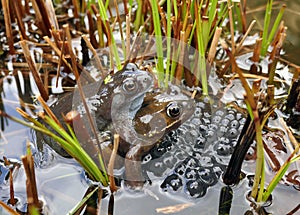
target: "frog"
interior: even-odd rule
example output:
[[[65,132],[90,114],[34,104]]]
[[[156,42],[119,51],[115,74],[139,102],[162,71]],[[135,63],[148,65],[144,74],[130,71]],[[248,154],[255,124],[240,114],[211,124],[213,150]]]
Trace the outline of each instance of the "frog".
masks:
[[[123,107],[121,108],[115,108],[118,113],[121,114],[126,111],[125,115],[131,120],[133,119],[136,113],[141,106],[146,92],[153,86],[153,76],[148,72],[143,70],[139,70],[137,66],[132,63],[128,63],[125,67],[120,73],[110,77],[106,84],[104,85],[108,86],[101,89],[96,96],[96,98],[99,103],[94,105],[97,109],[95,112],[95,117],[97,121],[97,125],[99,130],[103,130],[104,128],[103,122],[109,121],[110,122],[114,115],[113,111],[114,107],[118,105]],[[128,108],[128,110],[124,110]]]
[[[148,153],[153,147],[160,143],[160,141],[164,135],[173,130],[178,128],[181,124],[187,120],[193,115],[195,108],[194,100],[184,94],[178,86],[170,84],[168,89],[164,90],[157,88],[146,93],[142,106],[137,112],[133,120],[131,121],[127,119],[123,116],[117,113],[112,117],[115,130],[120,134],[121,140],[118,152],[122,156],[124,157],[125,177],[125,183],[128,187],[135,188],[139,188],[143,187],[146,177],[143,176],[141,164],[142,157]]]
[[[112,75],[108,76],[105,80],[101,80],[88,85],[83,88],[88,105],[99,131],[105,130],[111,123],[111,108],[113,97],[122,95],[128,109],[127,113],[131,120],[135,115],[135,114],[141,106],[146,92],[153,86],[153,77],[149,72],[139,69],[134,63],[128,63],[119,71]],[[63,123],[63,117],[61,116],[70,112],[72,108],[78,110],[81,114],[83,119],[86,118],[78,91],[67,94],[50,107],[55,115],[58,116],[59,121]],[[59,154],[64,157],[70,157],[68,153],[53,140],[45,135],[38,133],[37,135],[38,143],[40,138]]]

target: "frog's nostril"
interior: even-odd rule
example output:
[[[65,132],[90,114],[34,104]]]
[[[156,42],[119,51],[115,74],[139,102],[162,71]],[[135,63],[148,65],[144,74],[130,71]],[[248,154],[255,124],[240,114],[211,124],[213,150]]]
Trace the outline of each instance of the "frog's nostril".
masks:
[[[148,77],[145,77],[144,79],[144,83],[147,83],[151,81],[152,80]]]

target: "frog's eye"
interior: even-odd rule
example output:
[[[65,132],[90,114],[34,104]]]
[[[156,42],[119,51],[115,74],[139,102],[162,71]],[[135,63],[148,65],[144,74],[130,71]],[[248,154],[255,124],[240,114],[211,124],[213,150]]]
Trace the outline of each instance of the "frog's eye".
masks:
[[[125,70],[130,71],[134,71],[138,70],[138,68],[136,64],[132,63],[128,63],[125,67]]]
[[[137,89],[137,85],[135,81],[133,80],[135,79],[127,79],[123,84],[123,89],[126,91],[124,92],[131,93]]]
[[[168,104],[167,109],[167,115],[172,118],[174,118],[178,117],[181,113],[181,107],[175,102]]]

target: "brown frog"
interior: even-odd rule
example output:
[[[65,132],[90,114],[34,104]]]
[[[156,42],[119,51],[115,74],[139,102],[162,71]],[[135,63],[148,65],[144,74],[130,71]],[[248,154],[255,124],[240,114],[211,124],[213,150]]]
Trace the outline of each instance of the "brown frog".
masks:
[[[195,109],[194,101],[182,93],[179,87],[172,85],[170,85],[168,90],[164,91],[157,89],[146,93],[143,103],[132,121],[128,120],[124,120],[122,116],[115,115],[112,119],[115,130],[120,134],[122,140],[119,149],[119,153],[125,157],[125,178],[126,184],[132,187],[139,187],[143,186],[145,179],[143,175],[142,176],[141,162],[142,157],[154,147],[161,139],[168,132],[179,127],[184,122],[191,117]]]
[[[111,119],[112,103],[113,101],[119,104],[122,103],[122,109],[118,109],[118,114],[122,114],[131,119],[132,120],[135,114],[141,106],[146,92],[150,89],[153,84],[153,77],[148,71],[139,70],[135,64],[129,63],[120,71],[111,76],[104,81],[95,82],[84,87],[84,92],[91,112],[94,116],[95,122],[99,130],[102,130],[111,124]],[[73,109],[81,112],[83,120],[85,120],[85,111],[81,103],[81,99],[76,90],[75,92],[68,94],[57,101],[51,108],[55,115],[58,116],[60,121],[63,122],[62,114],[66,114]],[[38,140],[42,139],[53,148],[56,152],[65,157],[69,157],[68,153],[53,140],[47,136],[40,133],[37,133],[38,142],[42,142]],[[74,132],[80,132],[80,127],[77,131]],[[126,113],[122,113],[122,111],[126,111]]]

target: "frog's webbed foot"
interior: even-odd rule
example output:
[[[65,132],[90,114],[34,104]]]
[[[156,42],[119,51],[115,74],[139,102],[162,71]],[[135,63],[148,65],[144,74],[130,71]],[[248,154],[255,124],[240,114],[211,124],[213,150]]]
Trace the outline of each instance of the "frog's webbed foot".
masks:
[[[135,188],[139,187],[143,187],[144,184],[146,180],[142,173],[141,161],[142,153],[142,148],[140,144],[138,144],[134,146],[126,153],[125,160],[125,184],[130,187]]]

